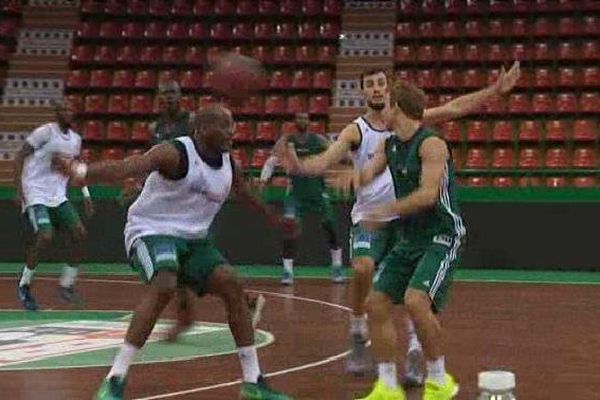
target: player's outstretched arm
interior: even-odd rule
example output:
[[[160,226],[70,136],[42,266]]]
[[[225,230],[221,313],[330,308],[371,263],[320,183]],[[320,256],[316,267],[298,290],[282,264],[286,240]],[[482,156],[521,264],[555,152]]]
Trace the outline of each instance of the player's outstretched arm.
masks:
[[[35,150],[33,146],[27,142],[25,142],[20,150],[17,152],[14,163],[15,166],[14,171],[14,176],[13,176],[16,193],[15,202],[20,205],[23,200],[22,179],[22,175],[23,167],[25,159],[33,154]]]
[[[166,142],[155,146],[145,153],[141,155],[134,155],[121,160],[116,160],[104,161],[88,164],[62,156],[59,154],[55,154],[52,160],[53,168],[66,175],[71,177],[75,184],[106,182],[114,183],[122,181],[128,178],[133,178],[147,175],[154,171],[158,171],[166,177],[177,177],[180,169],[180,154],[176,147],[172,143]]]
[[[375,152],[374,157],[371,161],[366,164],[364,168],[358,171],[357,178],[355,182],[355,187],[361,187],[367,185],[375,179],[379,175],[384,172],[387,166],[387,158],[385,152],[385,139],[382,139],[379,143],[377,147]]]
[[[319,176],[324,174],[329,167],[343,160],[354,145],[360,143],[360,132],[355,124],[349,125],[341,132],[336,141],[329,145],[325,151],[317,155],[304,158],[305,159],[299,160],[292,146],[288,146],[284,160],[284,165],[288,173],[298,175],[310,175]]]
[[[491,97],[503,95],[511,91],[520,77],[520,63],[516,60],[507,72],[502,66],[500,75],[495,83],[483,89],[454,99],[443,105],[437,107],[429,108],[424,111],[423,121],[427,124],[434,124],[459,118],[476,110],[488,101]]]
[[[399,215],[404,216],[417,213],[432,207],[438,202],[440,193],[440,187],[446,168],[446,164],[449,157],[449,152],[446,144],[442,139],[435,137],[430,137],[423,141],[420,150],[420,156],[422,161],[421,168],[421,180],[419,188],[407,196],[383,207],[377,211],[375,217],[379,218],[394,215]]]

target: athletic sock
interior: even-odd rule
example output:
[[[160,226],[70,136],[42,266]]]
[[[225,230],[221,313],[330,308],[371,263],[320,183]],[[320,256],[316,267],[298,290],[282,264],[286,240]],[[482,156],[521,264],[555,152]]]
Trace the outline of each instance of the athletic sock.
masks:
[[[133,345],[126,342],[122,344],[122,345],[114,360],[113,365],[110,371],[107,376],[107,378],[114,376],[118,376],[125,377],[127,373],[129,367],[133,361],[136,354],[139,349]]]
[[[66,288],[68,288],[74,285],[76,277],[78,272],[78,268],[69,265],[65,265],[63,269],[63,270],[60,281],[60,286]]]
[[[251,383],[257,383],[259,377],[261,373],[257,354],[256,347],[252,345],[253,346],[238,347],[238,353],[243,374],[243,381]]]
[[[398,387],[396,364],[391,362],[378,363],[378,373],[379,379],[381,379],[385,386],[391,389],[397,389]]]
[[[446,381],[445,358],[442,356],[437,359],[432,361],[426,361],[427,372],[428,374],[426,378],[433,381],[440,385],[445,385]]]

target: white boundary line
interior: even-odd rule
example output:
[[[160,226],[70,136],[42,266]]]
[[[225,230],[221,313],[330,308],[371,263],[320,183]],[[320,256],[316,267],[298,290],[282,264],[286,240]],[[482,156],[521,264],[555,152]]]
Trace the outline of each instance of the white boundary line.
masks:
[[[193,388],[175,392],[169,392],[148,397],[133,398],[133,400],[151,400],[169,398],[189,394],[202,392],[225,387],[234,386],[240,384],[242,380],[236,380],[212,385]],[[327,364],[336,361],[345,357],[350,353],[350,349],[341,353],[336,354],[317,361],[288,368],[265,374],[266,377],[277,376],[312,368]],[[248,289],[248,291],[265,294],[271,296],[318,304],[348,312],[352,312],[350,308],[339,304],[329,302],[322,300],[282,293],[259,290],[252,289]],[[82,278],[78,281],[96,282],[101,283],[117,283],[142,285],[142,282],[131,280],[123,280]],[[54,278],[40,277],[35,279],[52,280],[58,280]],[[14,280],[14,277],[0,277],[0,280],[10,279]]]

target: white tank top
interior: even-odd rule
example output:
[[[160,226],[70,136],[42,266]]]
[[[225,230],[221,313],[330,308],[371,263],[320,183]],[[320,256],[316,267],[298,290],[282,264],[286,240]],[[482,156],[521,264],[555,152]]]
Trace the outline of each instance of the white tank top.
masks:
[[[214,218],[229,195],[232,186],[233,172],[229,153],[223,153],[222,158],[222,166],[218,168],[213,168],[203,161],[196,151],[193,140],[189,137],[181,137],[176,139],[184,144],[188,158],[188,169],[187,174],[184,178],[177,180],[171,180],[164,177],[157,171],[152,172],[146,180],[142,191],[137,199],[129,208],[125,232],[125,244],[128,255],[135,240],[143,236],[154,235],[167,235],[189,240],[201,239],[206,237]]]
[[[25,140],[33,147],[34,153],[25,159],[22,172],[22,184],[24,199],[23,208],[36,204],[40,204],[50,207],[55,207],[67,200],[67,189],[69,178],[53,170],[51,166],[51,158],[54,153],[59,153],[76,159],[80,155],[81,147],[81,137],[70,128],[65,135],[56,123],[49,123],[36,128]]]
[[[385,171],[379,175],[368,185],[357,191],[356,196],[356,200],[351,213],[352,223],[356,224],[363,220],[367,220],[367,214],[372,211],[377,207],[394,201],[396,197],[392,177],[388,167]],[[377,148],[381,141],[389,137],[392,133],[386,130],[378,130],[372,127],[366,119],[362,116],[354,120],[361,134],[361,141],[359,147],[353,154],[353,159],[354,167],[359,170],[365,167],[374,157]],[[398,217],[389,217],[380,222],[390,221]]]

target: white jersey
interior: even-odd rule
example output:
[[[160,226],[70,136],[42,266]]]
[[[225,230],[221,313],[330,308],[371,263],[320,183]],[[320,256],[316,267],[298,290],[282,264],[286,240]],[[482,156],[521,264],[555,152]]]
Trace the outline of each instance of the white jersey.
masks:
[[[213,168],[203,161],[197,152],[193,140],[189,137],[181,137],[176,140],[184,144],[188,160],[188,168],[186,176],[178,180],[171,180],[164,177],[157,171],[152,172],[146,180],[142,191],[135,202],[129,208],[125,232],[125,244],[128,255],[135,240],[143,236],[154,235],[165,235],[174,236],[189,240],[201,239],[206,237],[214,218],[229,195],[233,179],[233,170],[229,153],[222,154],[222,166],[218,168]]]
[[[52,153],[61,153],[74,158],[79,157],[81,150],[81,137],[69,128],[67,133],[62,132],[57,123],[48,123],[37,128],[26,138],[26,142],[33,147],[34,153],[25,159],[21,176],[24,200],[23,207],[40,204],[50,207],[55,207],[67,200],[67,187],[69,178],[53,170],[51,166]]]
[[[352,223],[356,224],[365,219],[368,213],[372,212],[376,207],[395,201],[395,193],[393,181],[391,173],[387,166],[385,171],[379,175],[369,184],[359,189],[356,194],[356,199],[351,213]],[[366,119],[362,116],[354,120],[361,134],[361,141],[359,147],[353,153],[353,158],[354,168],[359,170],[364,168],[374,157],[377,148],[381,141],[392,135],[392,132],[385,130],[378,130],[372,127]],[[399,217],[390,217],[381,221],[391,221]]]

